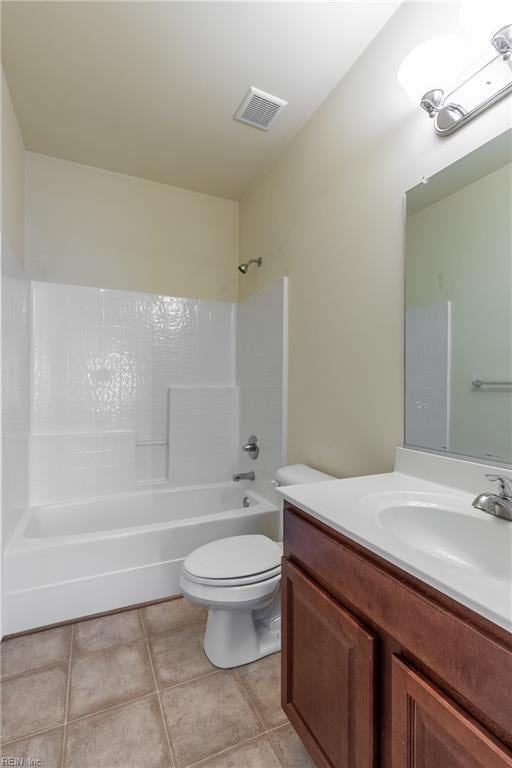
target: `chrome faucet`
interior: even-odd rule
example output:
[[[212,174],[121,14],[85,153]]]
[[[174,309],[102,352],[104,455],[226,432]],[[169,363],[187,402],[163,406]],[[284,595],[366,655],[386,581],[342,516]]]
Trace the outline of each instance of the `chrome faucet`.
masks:
[[[499,494],[485,493],[479,494],[472,503],[473,507],[492,515],[512,522],[512,480],[506,477],[494,474],[485,474],[486,478],[499,484]]]
[[[232,478],[234,482],[238,482],[241,480],[247,480],[254,481],[255,479],[255,473],[252,471],[248,472],[242,473],[237,473],[233,474]]]

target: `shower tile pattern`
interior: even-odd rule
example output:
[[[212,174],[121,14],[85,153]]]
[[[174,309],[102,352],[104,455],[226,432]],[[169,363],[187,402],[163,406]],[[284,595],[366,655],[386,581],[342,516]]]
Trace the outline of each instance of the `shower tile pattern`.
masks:
[[[135,449],[135,442],[168,440],[168,387],[234,387],[236,383],[235,359],[236,307],[233,303],[219,302],[38,282],[32,282],[32,335],[31,374],[33,383],[31,409],[31,504],[133,490],[136,481],[164,480],[167,469],[167,449],[165,445],[140,445]],[[228,477],[235,458],[230,454],[217,481]]]
[[[0,646],[2,658],[2,758],[39,759],[41,768],[122,768],[188,768],[195,765],[205,768],[313,768],[313,764],[280,708],[280,655],[275,655],[235,670],[218,670],[208,662],[201,647],[206,612],[181,599],[114,614],[5,641]]]

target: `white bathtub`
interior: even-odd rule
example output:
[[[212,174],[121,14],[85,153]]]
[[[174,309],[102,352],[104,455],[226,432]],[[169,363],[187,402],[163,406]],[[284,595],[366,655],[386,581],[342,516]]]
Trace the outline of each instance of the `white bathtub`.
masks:
[[[275,539],[280,538],[281,525],[279,508],[242,485],[231,483],[178,488],[165,487],[122,495],[29,508],[4,553],[5,600],[4,605],[4,630],[7,634],[138,603],[154,600],[179,593],[179,576],[182,560],[195,548],[216,539],[238,534],[261,533]],[[244,509],[242,501],[247,494],[250,506]]]

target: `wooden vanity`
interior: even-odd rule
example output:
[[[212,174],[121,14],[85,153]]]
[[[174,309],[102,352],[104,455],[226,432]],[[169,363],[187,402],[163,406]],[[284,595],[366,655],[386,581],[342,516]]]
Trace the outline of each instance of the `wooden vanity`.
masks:
[[[512,635],[503,629],[313,518],[287,501],[284,507],[284,553],[282,573],[282,706],[318,768],[512,768]]]

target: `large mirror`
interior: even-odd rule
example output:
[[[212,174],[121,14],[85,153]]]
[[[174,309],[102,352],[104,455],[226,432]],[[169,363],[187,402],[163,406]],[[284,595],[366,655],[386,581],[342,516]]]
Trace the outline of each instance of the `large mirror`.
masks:
[[[478,458],[490,463],[512,463],[512,132],[507,132],[408,192],[406,196],[405,415],[405,445]]]

